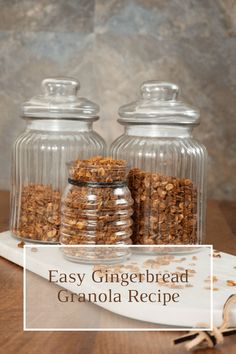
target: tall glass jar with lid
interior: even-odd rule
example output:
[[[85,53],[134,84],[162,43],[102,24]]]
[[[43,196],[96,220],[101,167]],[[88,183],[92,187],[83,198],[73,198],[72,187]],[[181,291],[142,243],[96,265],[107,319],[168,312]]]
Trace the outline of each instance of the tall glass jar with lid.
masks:
[[[179,245],[194,244],[199,244],[204,241],[205,225],[206,179],[207,155],[205,147],[192,137],[193,128],[199,124],[199,114],[197,110],[178,99],[179,89],[175,84],[163,82],[149,81],[141,84],[141,97],[136,101],[120,107],[118,122],[124,126],[124,134],[114,141],[110,150],[112,157],[120,159],[126,159],[132,168],[129,174],[129,185],[134,202],[133,227],[133,233],[132,240],[134,244],[161,245],[175,244]]]
[[[79,84],[77,80],[69,78],[48,78],[42,81],[42,94],[34,97],[22,105],[23,117],[26,122],[26,128],[18,137],[14,143],[12,161],[11,217],[10,222],[10,228],[13,235],[22,239],[39,242],[54,243],[59,241],[60,215],[60,209],[61,193],[67,182],[67,163],[78,158],[88,158],[94,155],[104,155],[106,148],[103,138],[93,130],[93,122],[98,120],[99,106],[85,98],[78,97]]]

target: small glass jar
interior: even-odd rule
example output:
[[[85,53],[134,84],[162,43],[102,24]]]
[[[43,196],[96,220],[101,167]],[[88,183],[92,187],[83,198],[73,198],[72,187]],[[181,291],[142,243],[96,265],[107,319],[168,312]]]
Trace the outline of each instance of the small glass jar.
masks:
[[[61,235],[60,240],[61,244],[68,245],[127,245],[131,244],[132,225],[132,220],[131,216],[133,212],[132,208],[133,202],[130,191],[127,186],[127,166],[123,164],[119,166],[109,165],[109,159],[103,159],[100,157],[96,157],[87,161],[76,161],[70,165],[69,182],[65,190],[62,200]],[[67,256],[80,260],[91,258],[88,251],[84,254],[84,248],[69,248]],[[91,249],[92,258],[100,261],[109,258],[118,258],[111,254],[111,249],[107,248],[108,254],[102,248],[101,257]],[[122,252],[121,248],[114,250],[122,255],[127,254],[127,248]],[[100,164],[99,161],[103,161],[107,164]]]
[[[192,137],[192,129],[199,124],[199,112],[178,100],[179,89],[175,84],[152,81],[141,84],[141,96],[139,100],[123,106],[119,110],[120,119],[117,121],[125,127],[124,134],[113,142],[110,151],[113,158],[126,159],[132,168],[129,174],[129,187],[134,200],[133,231],[132,239],[134,244],[161,245],[178,244],[176,245],[199,244],[203,242],[205,231],[206,178],[207,156],[206,148]]]
[[[119,166],[89,165],[78,166],[78,162],[70,164],[69,183],[65,190],[62,200],[61,234],[60,241],[63,244],[68,244],[72,245],[77,244],[112,244],[130,244],[132,220],[131,218],[133,201],[129,190],[127,186],[127,166]]]
[[[49,78],[42,81],[42,94],[31,99],[22,105],[23,117],[26,121],[26,129],[16,140],[13,147],[12,170],[11,209],[10,228],[13,236],[34,242],[59,243],[60,211],[61,193],[66,185],[68,176],[66,163],[77,158],[87,158],[95,154],[104,155],[106,148],[104,140],[93,129],[93,122],[98,120],[99,107],[94,103],[84,98],[78,97],[79,82],[70,78]]]

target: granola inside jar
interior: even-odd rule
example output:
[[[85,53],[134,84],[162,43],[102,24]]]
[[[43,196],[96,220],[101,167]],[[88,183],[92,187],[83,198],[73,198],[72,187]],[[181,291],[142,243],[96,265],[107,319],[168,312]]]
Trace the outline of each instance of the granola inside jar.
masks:
[[[132,220],[131,216],[133,212],[132,208],[133,200],[127,185],[127,177],[128,171],[126,161],[100,157],[94,157],[87,160],[78,160],[71,163],[69,167],[69,177],[67,186],[62,200],[60,238],[61,244],[70,245],[129,245],[131,242],[132,228]],[[74,254],[75,258],[79,256],[77,247]],[[70,248],[70,256],[72,251],[74,249]]]
[[[133,231],[133,235],[132,240],[134,244],[154,245],[156,244],[163,245],[170,244],[185,245],[198,243],[197,228],[197,190],[192,181],[188,179],[167,176],[152,172],[146,172],[137,168],[132,168],[129,174],[129,187],[132,192],[132,197],[134,198]]]

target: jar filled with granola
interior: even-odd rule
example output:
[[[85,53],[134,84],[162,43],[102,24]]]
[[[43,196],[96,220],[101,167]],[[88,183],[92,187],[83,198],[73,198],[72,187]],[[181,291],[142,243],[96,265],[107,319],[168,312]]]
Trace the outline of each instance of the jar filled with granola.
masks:
[[[179,89],[175,84],[162,82],[149,81],[141,84],[141,94],[139,100],[123,106],[119,110],[120,117],[118,122],[124,126],[124,134],[114,141],[110,151],[113,158],[126,159],[131,167],[129,175],[129,187],[134,200],[133,231],[132,240],[134,244],[153,245],[164,245],[173,244],[177,245],[198,244],[204,241],[205,225],[206,179],[207,155],[205,147],[192,137],[193,128],[199,124],[199,115],[198,111],[178,99]]]
[[[127,245],[131,244],[132,224],[131,218],[133,201],[127,185],[127,177],[128,171],[126,161],[120,160],[115,160],[99,156],[85,160],[78,160],[71,163],[69,167],[69,177],[68,182],[62,201],[62,210],[60,238],[61,243],[67,245]],[[77,248],[74,249],[75,254],[71,254],[72,247],[69,251],[70,255],[80,259],[82,258],[81,249]],[[94,256],[94,250],[92,252]]]
[[[93,124],[98,118],[99,106],[87,99],[78,96],[79,84],[77,80],[69,78],[48,78],[42,81],[42,93],[25,102],[22,107],[22,115],[26,122],[26,128],[15,141],[13,149],[12,170],[11,213],[10,229],[13,235],[22,239],[38,242],[52,243],[59,242],[60,212],[61,193],[67,183],[68,173],[66,163],[75,159],[79,156],[84,159],[97,154],[104,155],[106,148],[104,140],[93,129]]]

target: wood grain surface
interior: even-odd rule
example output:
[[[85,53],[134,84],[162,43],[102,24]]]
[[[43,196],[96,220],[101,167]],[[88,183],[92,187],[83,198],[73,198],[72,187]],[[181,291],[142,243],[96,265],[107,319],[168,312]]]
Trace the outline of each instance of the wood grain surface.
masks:
[[[172,340],[182,333],[176,331],[166,332],[51,332],[24,332],[22,328],[23,324],[23,308],[22,269],[0,257],[0,354],[72,354],[76,353],[83,354],[166,354],[173,353],[180,354],[187,353],[183,345],[173,347]],[[236,255],[236,202],[224,202],[210,201],[208,205],[207,228],[207,243],[212,243],[216,249]],[[0,231],[8,230],[9,208],[9,192],[0,192]],[[215,353],[220,354],[236,354],[236,337],[226,338],[224,346],[214,349],[198,350],[193,353],[197,354],[211,354]]]

